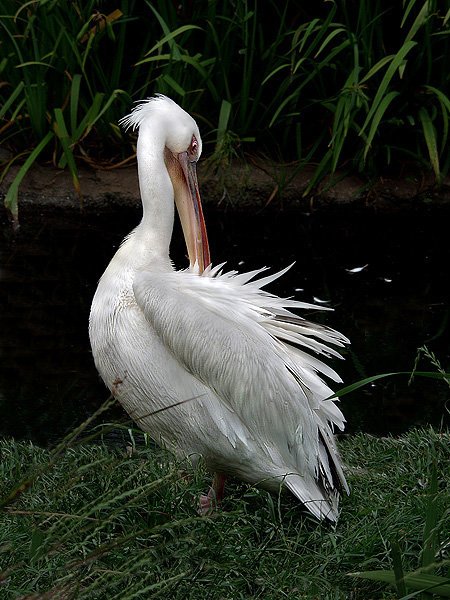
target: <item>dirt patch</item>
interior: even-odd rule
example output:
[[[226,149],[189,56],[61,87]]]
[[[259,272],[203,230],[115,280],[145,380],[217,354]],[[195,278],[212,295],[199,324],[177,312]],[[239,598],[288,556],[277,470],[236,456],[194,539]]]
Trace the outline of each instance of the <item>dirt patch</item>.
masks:
[[[381,178],[371,187],[360,177],[341,177],[339,173],[334,177],[338,182],[331,186],[329,179],[324,180],[312,194],[303,196],[314,172],[314,168],[306,168],[292,178],[292,173],[289,169],[268,164],[235,164],[216,173],[203,162],[199,164],[198,174],[203,205],[215,205],[223,209],[232,208],[260,210],[267,206],[287,209],[292,208],[308,211],[325,207],[346,205],[354,208],[371,206],[381,211],[394,211],[407,208],[417,208],[424,204],[450,204],[450,177],[437,187],[434,176],[413,176],[390,179]],[[81,200],[76,192],[69,172],[46,166],[32,167],[22,182],[19,191],[19,209],[34,208],[56,208],[70,210],[83,208],[87,212],[140,206],[140,199],[136,165],[125,168],[109,170],[79,169],[79,177],[83,196]],[[2,183],[0,193],[3,197],[19,169],[13,167],[9,170]]]

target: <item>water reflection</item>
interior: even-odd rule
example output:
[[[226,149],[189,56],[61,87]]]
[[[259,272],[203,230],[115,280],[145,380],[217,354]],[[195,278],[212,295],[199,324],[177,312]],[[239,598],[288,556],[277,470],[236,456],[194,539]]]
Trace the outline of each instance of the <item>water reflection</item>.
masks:
[[[279,295],[294,295],[306,301],[325,302],[336,309],[334,313],[316,313],[313,318],[337,328],[351,338],[352,346],[345,353],[346,360],[334,365],[348,384],[377,373],[412,370],[417,348],[427,342],[446,368],[449,361],[447,272],[449,261],[446,224],[448,216],[439,208],[420,213],[385,215],[366,212],[356,215],[346,208],[332,213],[266,212],[262,214],[214,211],[208,206],[206,212],[212,256],[215,263],[226,261],[229,268],[248,270],[263,266],[279,269],[294,261],[296,265],[270,289]],[[1,357],[0,370],[0,433],[32,439],[40,443],[52,441],[96,409],[108,394],[99,380],[91,359],[87,330],[90,303],[98,279],[122,238],[139,220],[139,214],[123,210],[114,214],[55,214],[42,216],[28,209],[22,212],[20,233],[14,237],[4,213],[0,252],[1,277],[0,296]],[[377,433],[398,432],[415,423],[439,423],[446,414],[445,405],[448,395],[446,383],[418,379],[408,388],[407,377],[398,376],[382,380],[341,399],[350,431],[361,429]],[[185,251],[180,230],[177,226],[171,251],[177,266],[186,265]],[[423,362],[421,370],[432,370],[431,365]]]

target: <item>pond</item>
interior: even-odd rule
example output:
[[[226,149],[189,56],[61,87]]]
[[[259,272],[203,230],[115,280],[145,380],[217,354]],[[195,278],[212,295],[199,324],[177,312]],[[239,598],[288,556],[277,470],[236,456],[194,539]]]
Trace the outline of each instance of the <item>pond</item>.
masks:
[[[357,211],[348,207],[304,213],[275,207],[256,214],[207,206],[205,212],[214,264],[225,261],[229,269],[248,270],[266,265],[276,270],[296,261],[290,271],[270,288],[272,292],[308,301],[323,300],[336,311],[316,314],[312,317],[344,332],[353,344],[344,352],[345,360],[334,362],[346,385],[375,374],[413,370],[418,347],[426,344],[447,369],[449,365],[450,349],[448,330],[449,209],[426,205],[388,214],[362,208]],[[51,443],[85,419],[109,396],[99,378],[91,357],[87,329],[90,304],[97,281],[124,236],[138,223],[140,216],[136,210],[81,214],[55,211],[42,214],[36,209],[23,209],[19,234],[12,233],[6,214],[3,214],[0,254],[1,276],[0,313],[0,434],[29,439],[41,444]],[[348,422],[347,432],[362,430],[376,434],[399,433],[414,425],[439,424],[448,417],[448,386],[442,381],[417,377],[410,386],[406,375],[383,378],[343,397],[341,403]],[[171,253],[178,267],[186,266],[185,251],[180,230],[176,225]],[[420,359],[420,371],[436,370],[427,359]]]

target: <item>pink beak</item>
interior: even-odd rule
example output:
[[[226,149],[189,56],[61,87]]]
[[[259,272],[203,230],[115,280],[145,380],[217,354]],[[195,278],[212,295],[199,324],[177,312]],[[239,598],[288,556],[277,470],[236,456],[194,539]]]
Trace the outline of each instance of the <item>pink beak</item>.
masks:
[[[210,265],[210,258],[209,247],[206,229],[199,192],[196,171],[196,162],[189,162],[187,152],[183,152],[176,155],[184,176],[184,183],[187,185],[180,186],[175,191],[175,201],[180,218],[187,247],[189,259],[191,267],[198,263],[200,274],[204,271],[206,267]]]

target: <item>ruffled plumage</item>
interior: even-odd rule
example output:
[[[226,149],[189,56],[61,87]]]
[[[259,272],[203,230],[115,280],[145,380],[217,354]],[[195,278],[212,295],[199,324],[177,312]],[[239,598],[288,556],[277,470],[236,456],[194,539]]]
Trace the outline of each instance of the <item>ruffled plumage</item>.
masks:
[[[330,309],[292,299],[280,298],[262,289],[287,272],[288,267],[277,273],[261,276],[265,268],[245,273],[224,270],[223,265],[209,266],[201,273],[197,263],[185,270],[174,271],[168,256],[168,245],[160,234],[171,226],[173,197],[168,185],[178,185],[176,176],[162,177],[151,169],[170,168],[170,163],[138,154],[138,161],[145,166],[145,179],[153,183],[151,193],[144,189],[144,220],[124,241],[100,281],[91,309],[90,334],[95,363],[104,380],[136,422],[156,440],[172,448],[181,458],[202,456],[208,468],[223,475],[232,475],[273,490],[283,485],[302,501],[316,517],[336,520],[339,495],[348,488],[333,435],[334,426],[343,430],[345,420],[323,376],[340,383],[340,376],[323,360],[341,356],[337,349],[349,342],[344,335],[328,327],[312,323],[295,312]],[[159,97],[140,104],[121,122],[128,127],[145,127],[145,142],[140,148],[158,148],[169,139],[178,147],[200,137],[195,122],[170,99]],[[165,121],[154,128],[151,123],[163,112]],[[160,224],[152,220],[155,214],[167,221]],[[178,126],[184,133],[183,142],[177,138]],[[158,130],[163,139],[151,140]]]

